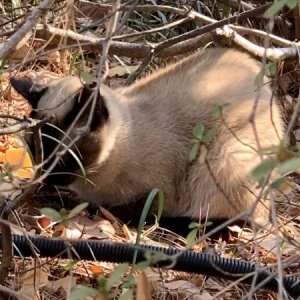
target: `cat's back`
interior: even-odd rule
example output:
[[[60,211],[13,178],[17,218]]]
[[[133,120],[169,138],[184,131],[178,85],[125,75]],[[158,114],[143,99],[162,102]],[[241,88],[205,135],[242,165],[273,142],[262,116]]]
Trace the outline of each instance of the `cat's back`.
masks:
[[[131,86],[118,89],[119,92],[128,96],[130,102],[139,101],[149,97],[154,101],[157,97],[172,101],[183,98],[181,96],[189,94],[200,89],[202,94],[205,93],[202,98],[211,98],[227,94],[234,94],[238,88],[243,88],[244,93],[254,92],[255,86],[255,79],[260,70],[260,63],[246,53],[233,49],[228,49],[214,48],[200,51],[178,62],[161,69],[139,80]]]

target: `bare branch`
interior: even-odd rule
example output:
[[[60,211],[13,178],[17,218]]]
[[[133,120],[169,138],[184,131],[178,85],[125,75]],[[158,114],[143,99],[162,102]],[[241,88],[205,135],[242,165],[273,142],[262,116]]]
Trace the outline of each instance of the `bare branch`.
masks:
[[[273,34],[269,34],[269,36],[265,31],[249,28],[236,25],[229,25],[229,27],[233,29],[235,31],[240,34],[253,35],[265,38],[268,35],[270,39],[273,43],[275,43],[280,46],[285,47],[293,47],[297,44],[296,43],[288,40],[281,37],[279,37]]]
[[[20,123],[15,124],[7,127],[5,128],[1,128],[0,131],[0,135],[16,133],[21,131],[25,129],[31,128],[37,125],[36,124],[34,121],[30,122],[29,120],[25,120]]]
[[[223,29],[217,30],[217,34],[219,35],[223,35],[228,38],[233,40],[234,42],[250,52],[257,56],[264,57],[277,61],[279,61],[288,57],[294,57],[298,55],[297,47],[299,47],[299,43],[295,43],[295,47],[285,48],[267,48],[261,47],[249,41],[248,40],[237,33],[228,26],[224,26]]]
[[[228,24],[240,21],[241,20],[246,19],[254,15],[258,15],[265,12],[271,5],[273,3],[268,3],[252,10],[247,11],[231,17],[217,21],[214,20],[213,23],[194,30],[173,38],[161,43],[160,44],[157,48],[157,52],[161,50],[179,42],[181,42],[188,39],[195,38],[195,37],[221,27]],[[193,11],[192,14],[196,17],[202,14]]]
[[[31,35],[30,33],[31,29],[35,26],[38,21],[40,16],[47,12],[47,11],[55,1],[56,0],[44,0],[38,7],[34,8],[31,14],[26,20],[25,22],[20,29],[15,32],[10,38],[0,45],[0,61],[8,55],[18,47],[18,45],[23,44],[27,42]]]

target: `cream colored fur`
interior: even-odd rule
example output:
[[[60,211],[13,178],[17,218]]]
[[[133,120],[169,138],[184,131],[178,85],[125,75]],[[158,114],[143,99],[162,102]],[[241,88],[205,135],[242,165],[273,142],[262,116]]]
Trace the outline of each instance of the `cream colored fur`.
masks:
[[[99,131],[90,134],[89,139],[98,140],[103,144],[102,150],[92,165],[87,166],[89,178],[94,182],[94,186],[79,178],[69,186],[83,199],[99,205],[117,206],[123,204],[129,204],[142,199],[154,188],[162,188],[165,194],[165,214],[171,216],[208,217],[215,218],[230,218],[254,205],[256,199],[257,189],[249,174],[260,161],[259,155],[236,139],[221,121],[212,116],[213,106],[228,103],[223,112],[226,124],[241,141],[257,149],[257,144],[249,118],[255,102],[256,92],[255,79],[261,69],[261,65],[247,54],[236,50],[210,49],[190,56],[175,64],[169,66],[139,81],[132,86],[119,88],[114,91],[103,85],[100,90],[108,107],[110,118],[107,125]],[[255,121],[261,148],[277,144],[282,136],[283,126],[278,105],[273,100],[272,109],[273,120],[279,135],[279,139],[271,121],[271,102],[272,93],[269,85],[264,85],[259,92],[260,96]],[[205,164],[200,165],[197,160],[189,163],[188,158],[192,145],[193,129],[199,122],[203,123],[206,130],[215,127],[219,128],[219,133],[209,145],[207,158],[215,179],[210,174]],[[257,204],[254,216],[255,220],[260,223],[268,221],[268,202]],[[222,193],[216,183],[215,178],[227,196]]]

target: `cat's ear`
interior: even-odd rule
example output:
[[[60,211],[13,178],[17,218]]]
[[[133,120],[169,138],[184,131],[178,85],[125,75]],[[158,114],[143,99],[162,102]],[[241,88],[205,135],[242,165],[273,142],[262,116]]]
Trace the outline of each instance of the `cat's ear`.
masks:
[[[11,85],[15,88],[14,89],[26,99],[27,99],[34,109],[37,108],[37,105],[39,101],[46,91],[47,91],[48,87],[45,85],[40,84],[36,84],[29,80],[19,79],[11,76],[10,81]]]

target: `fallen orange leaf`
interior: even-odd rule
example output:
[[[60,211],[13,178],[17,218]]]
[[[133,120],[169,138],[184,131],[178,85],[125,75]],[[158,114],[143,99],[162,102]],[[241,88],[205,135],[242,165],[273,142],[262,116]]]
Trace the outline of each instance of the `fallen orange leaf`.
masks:
[[[6,163],[10,163],[13,167],[17,167],[18,168],[16,174],[20,179],[29,179],[33,177],[33,166],[32,161],[27,151],[23,148],[8,148],[4,153],[0,152],[0,162]]]

